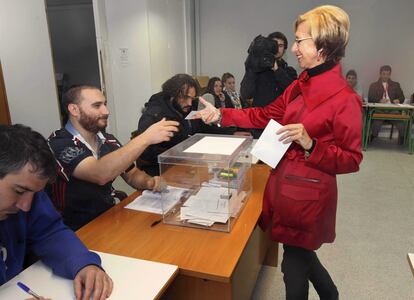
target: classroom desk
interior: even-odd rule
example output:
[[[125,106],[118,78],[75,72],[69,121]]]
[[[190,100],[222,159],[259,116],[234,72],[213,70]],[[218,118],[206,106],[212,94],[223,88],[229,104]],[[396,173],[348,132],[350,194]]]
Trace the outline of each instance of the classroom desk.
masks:
[[[402,121],[407,123],[406,130],[405,139],[406,137],[405,143],[408,144],[409,149],[409,153],[412,154],[413,150],[412,143],[411,131],[414,115],[414,106],[407,104],[396,104],[374,103],[368,103],[363,105],[364,109],[364,117],[363,121],[364,125],[363,136],[363,150],[365,151],[368,145],[371,128],[372,121],[373,119],[382,120],[393,120]]]
[[[152,223],[160,219],[160,215],[130,210],[122,208],[133,200],[139,193],[135,193],[76,232],[78,236],[90,249],[103,252],[176,265],[179,267],[179,273],[164,295],[163,299],[250,299],[261,266],[264,262],[275,266],[277,262],[277,243],[270,241],[267,233],[263,233],[256,225],[261,212],[263,191],[271,168],[264,165],[253,165],[253,190],[249,200],[244,208],[231,232],[227,233],[170,225],[161,223],[151,228]]]
[[[116,284],[110,297],[111,300],[147,300],[158,299],[173,280],[178,272],[177,266],[162,264],[155,262],[141,260],[104,253],[98,252],[102,260],[102,266],[108,273]],[[17,287],[17,282],[21,281],[32,289],[38,294],[48,298],[57,300],[68,299],[74,299],[74,295],[73,280],[66,279],[53,274],[51,270],[40,261],[38,261],[9,281],[0,287],[0,299],[9,300],[20,300],[30,298],[24,291]],[[132,277],[134,282],[129,282]]]

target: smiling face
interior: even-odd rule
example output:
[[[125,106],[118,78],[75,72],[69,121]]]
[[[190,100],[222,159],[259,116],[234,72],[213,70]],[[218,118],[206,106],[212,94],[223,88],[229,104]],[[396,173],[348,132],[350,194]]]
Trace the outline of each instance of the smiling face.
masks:
[[[222,91],[222,82],[219,80],[218,80],[214,82],[213,90],[214,90],[215,95],[220,95],[220,94]]]
[[[224,85],[226,89],[226,90],[230,91],[235,92],[235,79],[234,77],[230,77],[225,80]]]
[[[80,100],[78,104],[69,104],[69,109],[72,115],[81,126],[86,130],[91,132],[96,133],[106,128],[108,123],[109,112],[107,108],[107,102],[104,96],[100,90],[96,89],[83,89],[80,96]]]
[[[307,22],[301,22],[297,27],[296,34],[296,40],[291,49],[292,53],[296,55],[300,68],[305,69],[310,69],[319,65],[325,62],[325,57],[322,56],[322,51],[317,49],[315,44],[310,34],[310,28]]]
[[[43,189],[48,181],[49,179],[32,172],[32,167],[30,164],[26,164],[23,168],[16,172],[8,174],[1,179],[0,180],[0,221],[7,219],[8,215],[15,214],[20,210],[27,212],[31,207],[34,194],[35,193]]]

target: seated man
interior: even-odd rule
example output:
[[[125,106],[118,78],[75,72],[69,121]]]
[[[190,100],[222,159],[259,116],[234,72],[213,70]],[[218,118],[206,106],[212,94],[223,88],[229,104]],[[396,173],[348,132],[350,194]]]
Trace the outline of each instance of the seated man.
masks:
[[[162,120],[154,125],[122,147],[115,137],[104,132],[109,114],[106,104],[106,99],[100,90],[94,87],[86,86],[79,86],[71,89],[64,95],[63,106],[69,117],[65,127],[56,131],[50,136],[48,141],[58,165],[58,181],[52,185],[49,190],[51,197],[59,211],[63,214],[64,223],[75,231],[114,205],[112,182],[119,175],[131,186],[138,189],[159,189],[159,178],[150,176],[135,167],[134,162],[147,146],[170,140],[177,128],[178,122]]]
[[[391,80],[391,74],[392,70],[389,65],[385,65],[380,68],[380,78],[375,82],[370,85],[369,89],[368,98],[368,102],[373,103],[391,103],[396,104],[403,103],[405,99],[404,95],[399,83]],[[399,143],[401,144],[403,140],[405,129],[404,123],[397,121],[389,121],[397,127],[399,134]],[[373,138],[377,137],[382,125],[384,121],[380,120],[374,120],[372,123],[372,136]]]
[[[89,251],[74,233],[64,225],[61,218],[54,208],[48,196],[43,190],[47,182],[55,178],[55,168],[54,159],[46,141],[39,133],[33,131],[29,128],[21,125],[6,126],[0,124],[0,258],[0,285],[5,283],[23,270],[24,259],[27,254],[34,255],[38,257],[59,276],[74,280],[74,290],[76,299],[89,299],[92,291],[96,299],[108,298],[112,291],[112,280],[101,268],[101,262],[98,255]]]
[[[231,134],[235,133],[236,128],[220,128],[216,126],[205,125],[201,120],[186,120],[185,118],[192,109],[197,110],[198,102],[195,98],[198,93],[198,86],[195,80],[190,76],[186,74],[177,74],[165,82],[162,86],[162,91],[156,94],[152,95],[148,102],[146,103],[139,120],[137,133],[142,133],[150,126],[163,118],[179,122],[179,132],[175,133],[171,140],[149,146],[142,154],[137,161],[138,165],[149,174],[154,176],[159,174],[159,168],[157,159],[158,155],[186,139],[191,135],[198,133],[206,133]]]
[[[358,83],[358,81],[357,74],[355,70],[351,69],[346,74],[346,80],[348,83],[358,95],[360,95],[362,99],[362,101],[364,101],[362,88],[360,86]]]

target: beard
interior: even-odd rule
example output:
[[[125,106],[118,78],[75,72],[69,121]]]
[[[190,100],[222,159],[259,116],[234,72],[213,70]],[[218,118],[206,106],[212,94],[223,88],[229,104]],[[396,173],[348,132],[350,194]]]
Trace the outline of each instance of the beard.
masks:
[[[177,101],[177,100],[174,99],[172,102],[174,108],[177,110],[185,117],[189,114],[192,108],[192,106],[190,105],[184,106],[184,107],[180,105]]]
[[[79,124],[86,130],[96,134],[100,131],[104,130],[107,126],[107,122],[108,116],[101,117],[97,117],[91,116],[85,113],[84,111],[80,110],[80,115]],[[100,120],[104,120],[106,121],[104,125],[100,124],[99,122]]]

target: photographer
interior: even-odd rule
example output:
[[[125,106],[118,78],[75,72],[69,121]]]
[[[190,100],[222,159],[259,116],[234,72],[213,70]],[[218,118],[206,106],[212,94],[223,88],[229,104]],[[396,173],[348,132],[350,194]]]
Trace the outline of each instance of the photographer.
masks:
[[[273,32],[266,38],[260,35],[254,39],[250,46],[248,51],[249,55],[245,63],[246,72],[241,84],[241,96],[243,100],[253,99],[252,107],[263,107],[270,103],[284,92],[287,86],[297,78],[297,74],[294,68],[288,66],[282,58],[286,51],[288,44],[285,35],[279,32]]]

